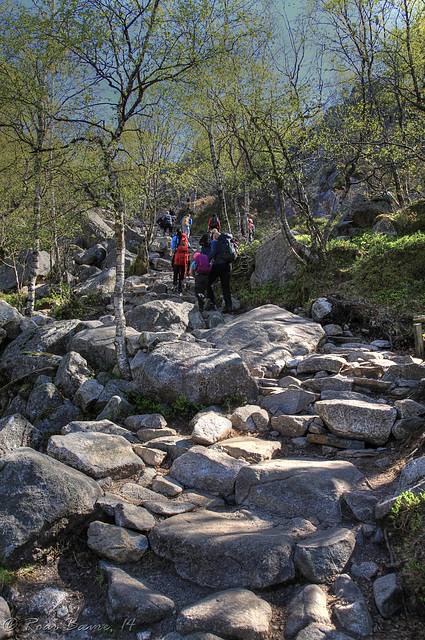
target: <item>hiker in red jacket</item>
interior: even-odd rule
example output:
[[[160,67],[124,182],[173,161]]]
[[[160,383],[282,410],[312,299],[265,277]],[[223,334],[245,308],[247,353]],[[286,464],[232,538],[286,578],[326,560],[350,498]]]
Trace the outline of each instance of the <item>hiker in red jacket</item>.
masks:
[[[218,229],[216,230],[220,231],[220,222],[217,216],[214,213],[214,215],[210,217],[208,224],[208,232],[210,232],[215,229]]]

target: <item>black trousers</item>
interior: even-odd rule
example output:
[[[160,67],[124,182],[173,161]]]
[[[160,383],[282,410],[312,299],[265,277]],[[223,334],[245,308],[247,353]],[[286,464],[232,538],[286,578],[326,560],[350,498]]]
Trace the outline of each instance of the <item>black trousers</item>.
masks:
[[[185,277],[186,267],[185,265],[177,265],[173,264],[173,286],[177,286],[178,288],[178,292],[182,292],[182,284]]]
[[[209,274],[197,274],[195,278],[195,294],[197,298],[200,311],[203,311],[205,302],[205,294],[208,288],[209,282]]]
[[[232,304],[230,288],[230,283],[231,265],[227,262],[222,264],[213,265],[210,273],[207,293],[207,297],[215,304],[215,298],[212,286],[218,279],[220,280],[223,296],[225,303],[225,308],[230,311],[232,310]]]

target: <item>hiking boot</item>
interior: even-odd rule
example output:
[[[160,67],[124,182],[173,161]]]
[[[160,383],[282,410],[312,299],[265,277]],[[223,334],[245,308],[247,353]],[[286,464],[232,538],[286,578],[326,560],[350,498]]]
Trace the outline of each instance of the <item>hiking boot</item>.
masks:
[[[223,314],[232,314],[232,310],[230,307],[230,309],[225,307],[222,311]]]

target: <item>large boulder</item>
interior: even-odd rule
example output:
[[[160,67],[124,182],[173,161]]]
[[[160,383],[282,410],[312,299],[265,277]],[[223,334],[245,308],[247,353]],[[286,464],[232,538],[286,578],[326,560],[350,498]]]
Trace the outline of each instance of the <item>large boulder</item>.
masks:
[[[14,340],[21,332],[21,325],[25,319],[23,315],[19,313],[17,309],[9,304],[5,300],[0,300],[0,328],[4,329],[8,338]]]
[[[288,243],[280,232],[276,236],[262,245],[255,254],[255,269],[251,276],[250,282],[251,286],[262,285],[270,281],[276,284],[286,284],[293,279],[302,264],[296,258]]]
[[[85,329],[74,336],[70,341],[68,345],[68,351],[74,351],[79,353],[93,369],[98,370],[104,368],[112,370],[116,363],[116,354],[114,342],[115,336],[115,324],[109,324]],[[127,327],[127,337],[137,333],[131,327]]]
[[[389,438],[394,423],[397,417],[397,410],[389,405],[359,401],[330,399],[320,401],[315,403],[316,410],[320,417],[334,435],[349,439],[362,440],[377,446],[384,445]]]
[[[112,266],[111,268],[103,270],[100,274],[90,277],[83,282],[73,287],[73,293],[80,295],[92,293],[98,294],[105,302],[109,302],[114,292],[116,280],[116,269]]]
[[[206,350],[197,344],[177,341],[178,342],[161,344],[147,356],[143,357],[136,355],[131,364],[132,373],[135,384],[145,395],[160,402],[173,402],[180,396],[184,396],[191,402],[207,405],[218,403],[225,397],[232,393],[241,396],[246,396],[249,401],[255,401],[258,395],[258,388],[248,369],[239,355],[227,349]]]
[[[88,432],[80,431],[61,436],[52,436],[49,440],[47,448],[48,455],[96,479],[105,477],[124,478],[144,470],[144,463],[133,451],[130,443],[120,435],[112,435],[99,432]]]
[[[33,258],[32,250],[21,254],[15,262],[8,259],[5,260],[0,268],[0,290],[7,292],[16,288],[17,285],[16,276],[21,285],[27,285],[32,268]],[[37,282],[42,282],[49,273],[51,269],[51,261],[50,254],[45,251],[40,251],[38,257]]]
[[[66,354],[68,341],[82,328],[79,320],[63,320],[55,322],[50,322],[43,327],[31,329],[21,334],[7,346],[0,360],[0,374],[6,377],[9,381],[43,367],[51,366],[56,369],[62,359],[54,356],[62,356]]]
[[[174,331],[180,334],[186,330],[189,324],[189,313],[194,308],[192,304],[185,302],[180,302],[169,300],[154,300],[138,306],[126,313],[126,322],[128,326],[133,328],[140,332],[145,331],[153,332],[166,331]]]
[[[293,579],[294,575],[294,567],[292,557],[292,548],[293,540],[285,532],[269,523],[239,513],[227,514],[204,510],[175,516],[156,525],[149,533],[149,542],[154,552],[173,561],[177,572],[181,576],[203,586],[214,588],[244,587],[253,588],[264,588]]]
[[[369,198],[361,194],[357,194],[353,200],[350,207],[353,220],[354,223],[357,227],[364,228],[372,227],[377,216],[381,215],[392,214],[392,201],[390,197],[385,195],[379,195]]]
[[[20,448],[8,454],[0,460],[0,562],[2,566],[15,567],[29,559],[36,548],[46,546],[49,541],[61,532],[64,534],[83,525],[92,514],[96,500],[101,496],[102,491],[95,481],[80,472],[29,448]]]
[[[41,433],[29,422],[25,418],[19,414],[15,414],[0,420],[0,457],[18,448],[25,447],[34,447],[38,445],[41,439]]]
[[[215,344],[218,349],[230,349],[239,354],[250,369],[257,368],[268,369],[277,375],[287,362],[297,356],[315,352],[322,342],[326,340],[326,334],[321,325],[291,313],[275,305],[265,305],[233,318],[229,321],[204,333],[203,337]]]
[[[342,518],[340,499],[341,495],[352,488],[363,476],[351,463],[344,461],[328,461],[297,459],[284,459],[264,462],[243,467],[238,474],[235,486],[236,503],[270,510],[286,517],[315,517],[324,522],[340,522]]]
[[[83,247],[87,249],[103,241],[111,239],[114,237],[114,233],[110,225],[106,223],[101,215],[103,209],[95,209],[87,212],[84,217],[81,224],[81,237],[79,241]]]

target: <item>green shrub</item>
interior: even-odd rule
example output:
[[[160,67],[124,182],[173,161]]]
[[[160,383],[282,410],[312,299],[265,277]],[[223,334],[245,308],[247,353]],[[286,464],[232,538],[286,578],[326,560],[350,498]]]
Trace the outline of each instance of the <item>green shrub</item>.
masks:
[[[420,609],[425,613],[425,547],[423,543],[425,532],[425,493],[415,494],[409,490],[399,496],[389,515],[386,525],[394,544],[396,559],[401,565],[401,575],[407,590],[415,598]]]

